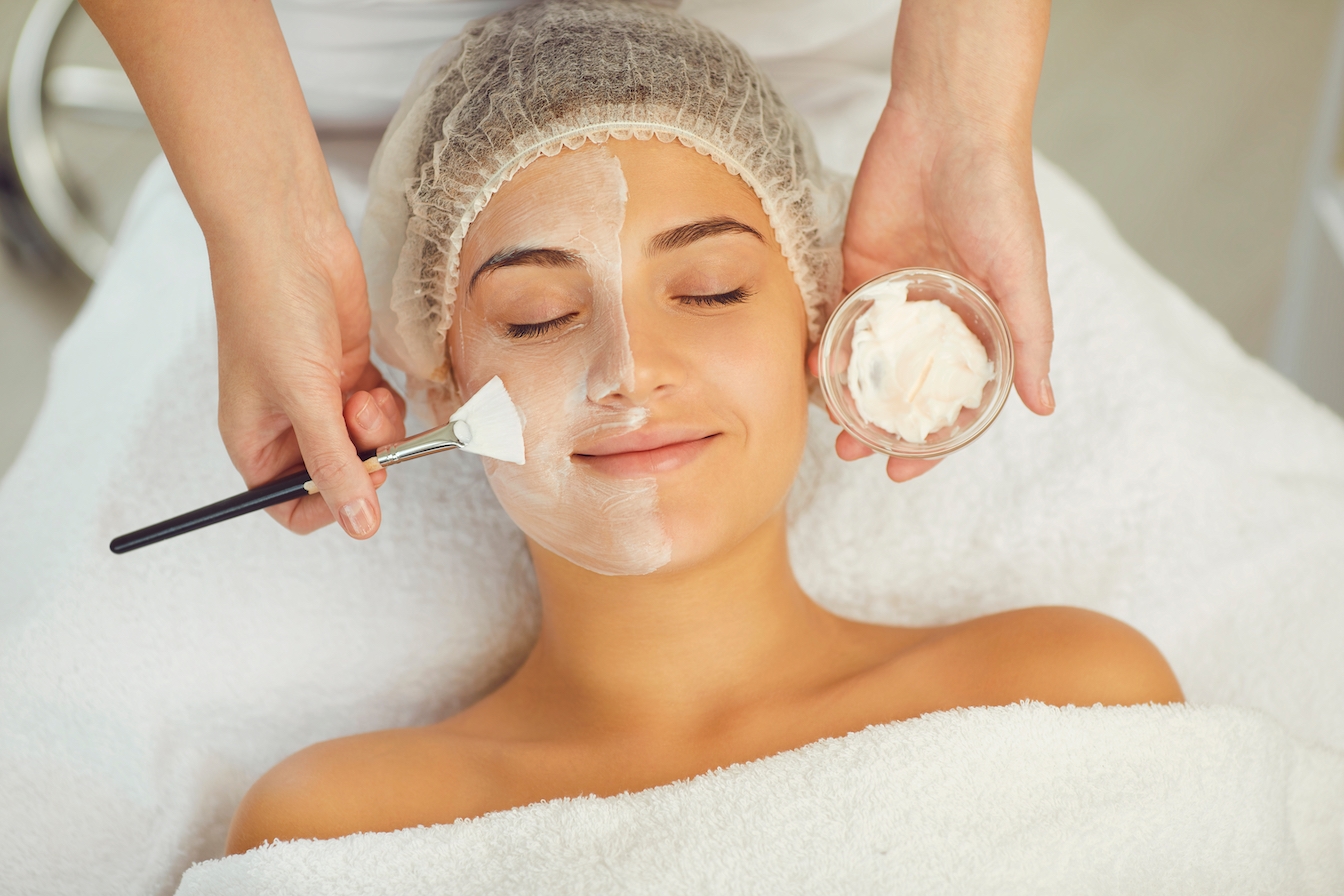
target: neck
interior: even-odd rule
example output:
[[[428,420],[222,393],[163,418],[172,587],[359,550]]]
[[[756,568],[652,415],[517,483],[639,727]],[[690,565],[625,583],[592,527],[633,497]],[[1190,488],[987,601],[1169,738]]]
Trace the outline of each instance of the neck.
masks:
[[[561,711],[606,729],[655,725],[660,727],[702,724],[765,693],[784,687],[835,634],[835,618],[812,602],[798,585],[788,560],[785,517],[782,510],[740,544],[721,555],[693,567],[635,577],[607,577],[588,572],[535,545],[531,545],[543,606],[542,628],[534,650],[509,687],[529,695],[538,712]]]

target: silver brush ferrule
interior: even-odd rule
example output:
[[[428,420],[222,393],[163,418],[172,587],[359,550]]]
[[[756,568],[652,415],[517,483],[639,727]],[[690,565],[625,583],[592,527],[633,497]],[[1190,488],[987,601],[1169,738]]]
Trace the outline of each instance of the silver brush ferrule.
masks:
[[[379,449],[375,458],[379,465],[385,467],[424,456],[462,447],[469,438],[469,431],[461,421],[451,421],[445,425]]]

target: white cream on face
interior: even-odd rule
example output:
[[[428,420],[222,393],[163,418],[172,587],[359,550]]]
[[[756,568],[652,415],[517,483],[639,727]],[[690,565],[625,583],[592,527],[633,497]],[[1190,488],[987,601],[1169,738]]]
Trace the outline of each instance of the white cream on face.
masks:
[[[585,285],[587,312],[579,321],[538,339],[522,343],[487,328],[464,326],[462,315],[453,329],[457,369],[467,395],[493,375],[501,375],[523,418],[527,464],[520,466],[484,459],[485,471],[495,494],[516,524],[542,547],[586,569],[605,575],[642,575],[658,570],[671,559],[671,542],[660,518],[655,477],[620,478],[603,475],[572,459],[573,450],[600,437],[634,431],[647,419],[648,411],[623,397],[632,391],[635,371],[622,303],[620,234],[624,221],[626,183],[618,160],[599,145],[551,159],[538,176],[528,178],[526,192],[503,213],[491,214],[491,206],[472,224],[472,240],[491,252],[516,247],[558,249],[578,255],[587,271],[583,277],[565,279]],[[469,286],[470,272],[464,269],[462,292]]]
[[[848,386],[859,415],[866,421],[909,442],[923,445],[928,435],[954,423],[963,408],[978,408],[986,384],[993,378],[994,370],[982,344],[955,312],[937,300],[907,302],[907,284],[875,284],[872,306],[855,322],[848,372]]]

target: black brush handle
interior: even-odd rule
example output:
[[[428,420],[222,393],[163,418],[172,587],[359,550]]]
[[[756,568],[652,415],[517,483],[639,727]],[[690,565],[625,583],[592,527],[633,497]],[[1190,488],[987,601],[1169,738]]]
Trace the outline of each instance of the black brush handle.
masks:
[[[305,469],[198,509],[118,537],[111,541],[110,548],[113,553],[121,554],[151,544],[309,494],[305,486],[312,478]],[[361,461],[375,456],[376,450],[360,452]]]

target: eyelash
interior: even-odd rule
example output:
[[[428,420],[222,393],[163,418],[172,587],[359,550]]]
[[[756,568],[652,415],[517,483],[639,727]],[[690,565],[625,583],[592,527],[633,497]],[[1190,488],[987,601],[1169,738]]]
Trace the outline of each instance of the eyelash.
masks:
[[[562,327],[577,317],[577,313],[571,313],[561,317],[547,321],[529,324],[508,324],[506,330],[509,337],[516,339],[522,339],[533,338],[550,333]]]
[[[711,295],[691,295],[678,297],[683,303],[701,306],[724,306],[742,303],[753,294],[742,286],[729,292]]]
[[[573,313],[547,321],[529,324],[506,324],[506,331],[509,337],[515,339],[531,339],[551,333],[573,320],[578,314]],[[753,293],[741,287],[728,292],[710,295],[691,295],[677,297],[684,303],[705,307],[714,306],[724,306],[742,303]]]

